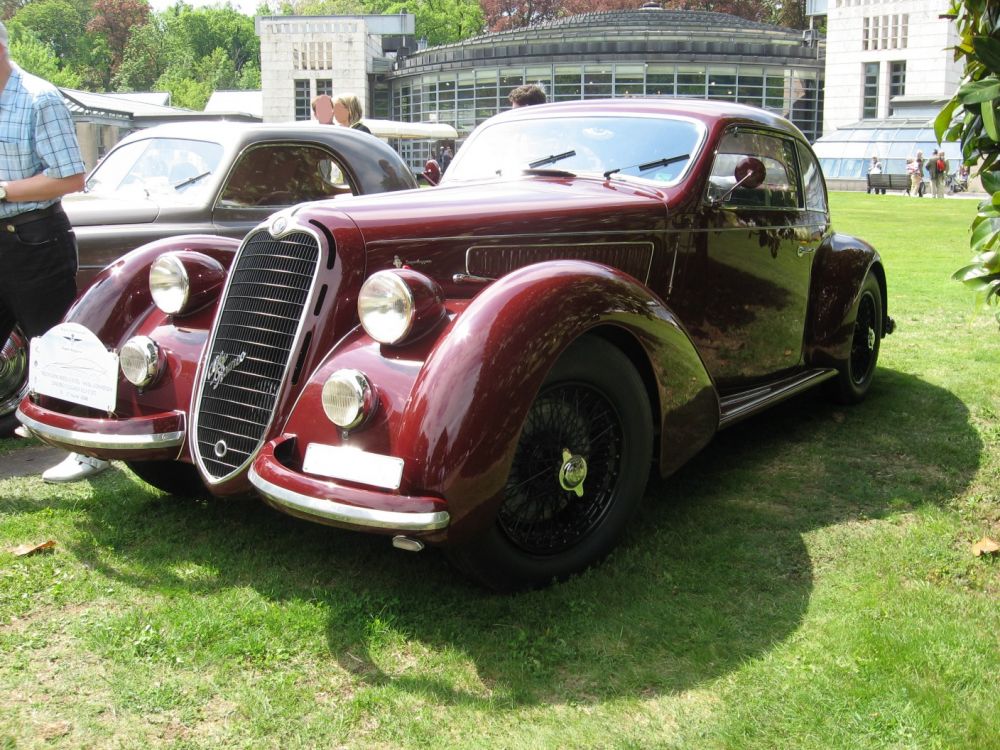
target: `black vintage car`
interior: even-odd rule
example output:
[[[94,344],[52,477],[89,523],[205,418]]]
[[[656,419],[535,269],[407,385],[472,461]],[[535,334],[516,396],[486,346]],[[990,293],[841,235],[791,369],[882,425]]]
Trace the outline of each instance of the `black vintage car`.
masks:
[[[84,192],[65,197],[63,204],[78,237],[80,266],[77,285],[82,290],[99,271],[127,252],[150,241],[182,234],[208,234],[240,238],[275,211],[305,201],[413,188],[417,186],[412,173],[394,150],[377,138],[347,129],[313,123],[269,125],[218,122],[200,123],[184,122],[148,128],[126,137],[107,154],[88,176]],[[17,425],[12,414],[24,391],[27,359],[26,342],[16,330],[0,349],[0,437],[8,434]]]

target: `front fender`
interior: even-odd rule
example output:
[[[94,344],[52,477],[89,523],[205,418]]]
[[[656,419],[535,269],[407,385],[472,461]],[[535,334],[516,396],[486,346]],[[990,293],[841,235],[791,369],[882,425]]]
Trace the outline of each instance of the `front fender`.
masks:
[[[109,347],[117,347],[140,322],[151,315],[159,314],[152,300],[148,286],[149,268],[158,256],[170,251],[187,250],[203,253],[213,258],[228,269],[240,244],[240,240],[210,235],[189,235],[155,241],[144,245],[126,254],[105,268],[80,295],[63,319],[82,324],[94,333]]]
[[[806,342],[806,360],[810,365],[818,367],[835,367],[846,360],[850,354],[857,300],[864,280],[869,271],[875,274],[881,288],[885,321],[884,330],[888,330],[888,307],[885,272],[879,255],[874,248],[862,240],[845,234],[833,234],[819,249],[813,268],[810,297],[811,301]]]
[[[608,336],[625,349],[648,384],[651,403],[666,431],[661,447],[666,473],[708,442],[718,425],[718,401],[709,377],[688,336],[671,312],[645,287],[626,274],[592,262],[556,261],[530,266],[503,277],[475,298],[431,351],[414,382],[395,440],[403,455],[416,457],[416,480],[424,492],[446,498],[452,521],[449,536],[475,530],[493,519],[483,506],[499,504],[526,414],[546,376],[562,352],[584,333]]]

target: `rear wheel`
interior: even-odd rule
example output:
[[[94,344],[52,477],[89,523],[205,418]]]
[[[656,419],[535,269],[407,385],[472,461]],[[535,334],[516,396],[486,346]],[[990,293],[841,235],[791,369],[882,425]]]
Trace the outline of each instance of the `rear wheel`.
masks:
[[[880,287],[874,275],[870,273],[865,278],[858,301],[850,351],[847,358],[839,365],[837,378],[827,381],[827,393],[835,401],[846,404],[858,403],[864,399],[870,387],[877,363],[881,340],[884,334],[884,304]]]
[[[126,461],[128,468],[140,478],[157,489],[169,494],[184,497],[195,497],[205,494],[205,487],[200,478],[196,469],[193,465],[181,462],[169,461]]]
[[[15,414],[17,406],[27,391],[28,351],[27,341],[20,329],[14,329],[0,350],[0,438],[10,437],[18,424]]]
[[[652,425],[649,402],[642,379],[624,353],[605,341],[591,337],[574,344],[557,363],[540,390],[525,420],[504,491],[504,498],[492,524],[476,538],[449,550],[450,557],[459,569],[485,585],[500,590],[538,587],[581,571],[603,558],[614,547],[642,498],[648,476],[652,447]]]

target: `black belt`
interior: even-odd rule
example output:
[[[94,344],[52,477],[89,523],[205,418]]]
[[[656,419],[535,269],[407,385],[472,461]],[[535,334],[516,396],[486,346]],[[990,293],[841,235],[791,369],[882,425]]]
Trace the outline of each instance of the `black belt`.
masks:
[[[64,214],[61,204],[58,202],[47,207],[27,211],[13,216],[0,218],[0,230],[8,232],[14,233],[17,227],[27,223],[50,218]]]

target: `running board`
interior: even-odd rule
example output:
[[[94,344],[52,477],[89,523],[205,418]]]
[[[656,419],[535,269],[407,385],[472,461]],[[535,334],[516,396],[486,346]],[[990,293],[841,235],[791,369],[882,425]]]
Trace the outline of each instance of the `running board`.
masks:
[[[812,387],[836,375],[837,371],[833,369],[813,369],[775,382],[767,385],[728,395],[720,399],[720,417],[719,428],[721,429]]]

